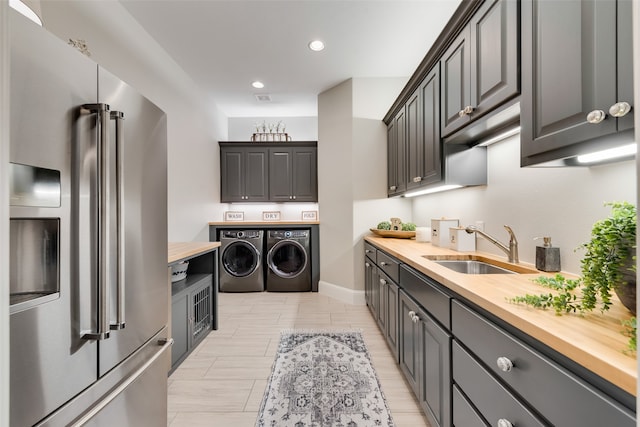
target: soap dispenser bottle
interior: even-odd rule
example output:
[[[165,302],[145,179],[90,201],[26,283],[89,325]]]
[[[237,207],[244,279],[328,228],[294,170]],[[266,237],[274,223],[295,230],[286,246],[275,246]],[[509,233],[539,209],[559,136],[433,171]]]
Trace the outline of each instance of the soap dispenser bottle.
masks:
[[[561,270],[560,253],[560,249],[551,245],[551,237],[537,237],[533,239],[543,239],[543,246],[536,246],[536,269],[547,272],[558,272]]]

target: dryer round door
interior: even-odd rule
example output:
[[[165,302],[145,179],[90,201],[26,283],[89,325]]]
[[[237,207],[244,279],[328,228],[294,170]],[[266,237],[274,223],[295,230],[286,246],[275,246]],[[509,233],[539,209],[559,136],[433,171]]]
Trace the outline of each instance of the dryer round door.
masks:
[[[299,242],[292,240],[280,240],[270,250],[268,254],[268,264],[271,271],[281,278],[289,279],[294,278],[303,272],[307,266],[308,258],[304,247]]]
[[[260,259],[260,254],[255,246],[243,240],[239,240],[231,243],[225,248],[221,256],[222,265],[226,272],[236,277],[245,277],[250,275],[255,272],[259,265]]]

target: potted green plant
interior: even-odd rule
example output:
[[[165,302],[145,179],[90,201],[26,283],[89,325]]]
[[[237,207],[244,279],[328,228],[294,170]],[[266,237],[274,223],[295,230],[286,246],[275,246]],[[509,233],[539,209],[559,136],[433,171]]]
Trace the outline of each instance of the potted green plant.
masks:
[[[598,296],[600,299],[600,307],[602,311],[608,310],[611,303],[611,291],[615,291],[624,306],[634,314],[636,313],[636,267],[635,263],[636,243],[636,207],[628,202],[615,202],[605,204],[611,207],[611,215],[594,223],[591,232],[591,239],[579,247],[586,250],[581,263],[581,269],[583,286],[582,291],[582,306],[584,310],[593,310],[598,304]]]

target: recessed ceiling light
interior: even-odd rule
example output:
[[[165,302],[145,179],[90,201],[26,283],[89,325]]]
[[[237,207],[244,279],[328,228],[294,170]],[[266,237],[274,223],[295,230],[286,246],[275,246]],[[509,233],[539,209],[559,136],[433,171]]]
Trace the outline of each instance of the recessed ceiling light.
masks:
[[[259,89],[264,88],[264,83],[263,83],[259,81],[254,81],[252,84],[253,87]]]
[[[311,50],[316,51],[322,51],[325,47],[324,43],[320,40],[313,40],[308,45]]]

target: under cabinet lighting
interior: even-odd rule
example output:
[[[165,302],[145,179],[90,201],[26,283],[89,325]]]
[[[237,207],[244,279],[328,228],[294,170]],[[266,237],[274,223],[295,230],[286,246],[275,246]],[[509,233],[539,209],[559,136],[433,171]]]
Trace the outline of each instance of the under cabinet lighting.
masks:
[[[482,142],[476,146],[488,146],[495,143],[520,133],[521,132],[521,128],[522,127],[518,126],[516,127],[508,130]]]
[[[421,190],[404,194],[404,197],[412,197],[429,194],[446,191],[454,189],[461,188],[463,185],[452,184],[450,185],[445,185],[432,188],[428,189]]]
[[[608,160],[616,159],[626,157],[631,157],[635,155],[637,151],[637,146],[635,143],[627,145],[597,152],[584,155],[577,156],[577,162],[581,164],[587,164],[600,162]]]

